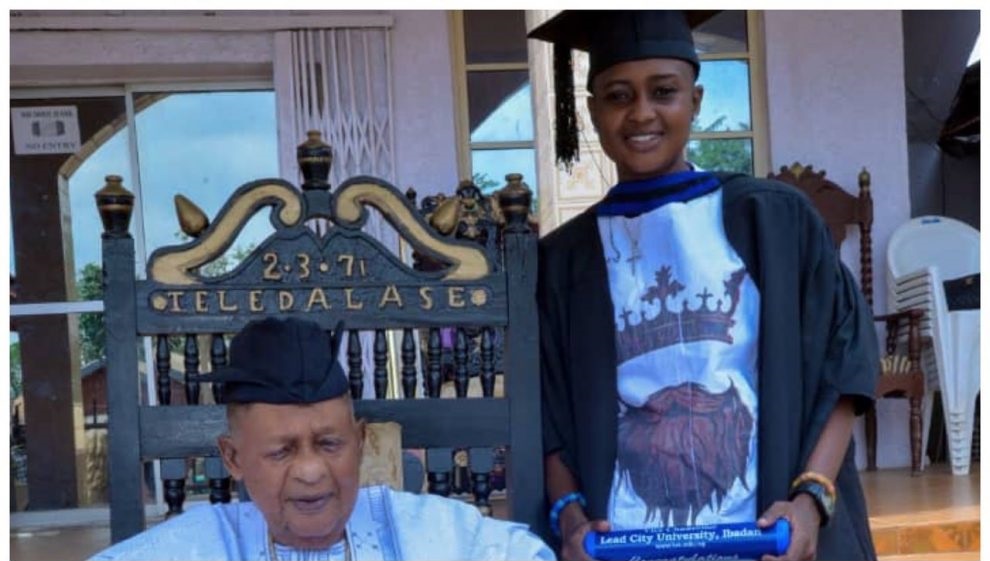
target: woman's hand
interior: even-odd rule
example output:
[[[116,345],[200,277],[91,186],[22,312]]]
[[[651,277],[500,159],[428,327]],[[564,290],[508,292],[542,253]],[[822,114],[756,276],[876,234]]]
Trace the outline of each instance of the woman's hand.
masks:
[[[784,518],[788,520],[791,526],[790,546],[783,556],[764,555],[761,561],[808,561],[814,559],[817,551],[817,542],[820,525],[820,515],[813,499],[805,494],[800,494],[791,501],[780,501],[773,503],[769,509],[757,520],[757,525],[761,528],[770,527],[778,518]]]
[[[610,524],[605,520],[588,520],[582,513],[580,517],[575,516],[561,523],[562,542],[561,555],[562,561],[593,561],[584,548],[584,538],[589,531],[606,532],[610,530]]]

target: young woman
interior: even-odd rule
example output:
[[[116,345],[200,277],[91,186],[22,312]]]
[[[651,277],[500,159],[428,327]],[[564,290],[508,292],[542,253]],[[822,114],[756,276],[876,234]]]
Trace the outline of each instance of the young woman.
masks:
[[[878,365],[876,338],[868,308],[833,246],[825,224],[804,196],[787,186],[738,174],[715,173],[696,169],[683,157],[691,126],[704,98],[690,28],[707,16],[676,11],[564,12],[531,32],[530,37],[557,43],[558,55],[573,47],[590,52],[588,109],[603,150],[617,167],[619,181],[598,204],[543,238],[539,285],[545,462],[551,525],[560,538],[563,559],[587,559],[581,543],[587,531],[755,521],[764,527],[785,516],[792,525],[791,546],[782,559],[875,559],[865,505],[853,459],[851,435],[855,415],[865,411],[872,399]],[[558,155],[574,147],[560,131],[574,120],[558,114]],[[558,88],[558,112],[566,94]]]

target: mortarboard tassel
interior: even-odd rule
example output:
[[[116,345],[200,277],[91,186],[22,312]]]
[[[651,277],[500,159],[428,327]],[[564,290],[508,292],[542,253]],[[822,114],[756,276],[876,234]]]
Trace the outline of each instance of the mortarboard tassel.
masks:
[[[571,51],[569,46],[559,43],[554,43],[554,62],[555,108],[556,123],[555,130],[555,149],[557,162],[563,165],[569,172],[574,161],[579,160],[578,136]]]

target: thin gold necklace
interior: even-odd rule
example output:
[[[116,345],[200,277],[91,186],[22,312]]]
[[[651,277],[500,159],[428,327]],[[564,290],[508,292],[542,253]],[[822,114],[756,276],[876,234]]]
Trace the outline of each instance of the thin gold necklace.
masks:
[[[638,262],[643,256],[640,248],[642,225],[642,216],[632,218],[618,217],[614,219],[621,220],[622,226],[626,233],[631,246],[631,252],[626,261],[630,266],[630,274],[635,276]],[[634,236],[630,223],[635,220],[636,228],[636,232]]]
[[[269,531],[268,538],[269,560],[272,561],[278,561],[278,557],[273,535]],[[351,561],[351,554],[347,532],[345,527],[343,536],[344,556],[345,561]]]

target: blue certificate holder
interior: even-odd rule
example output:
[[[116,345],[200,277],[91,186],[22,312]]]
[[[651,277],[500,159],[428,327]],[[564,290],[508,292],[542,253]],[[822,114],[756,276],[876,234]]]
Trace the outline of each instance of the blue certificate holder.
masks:
[[[791,529],[788,520],[781,518],[768,528],[762,529],[751,523],[726,524],[619,531],[601,533],[588,531],[584,540],[584,548],[591,558],[602,561],[666,560],[689,559],[693,560],[712,559],[759,559],[766,554],[778,556],[784,554],[789,546]]]

